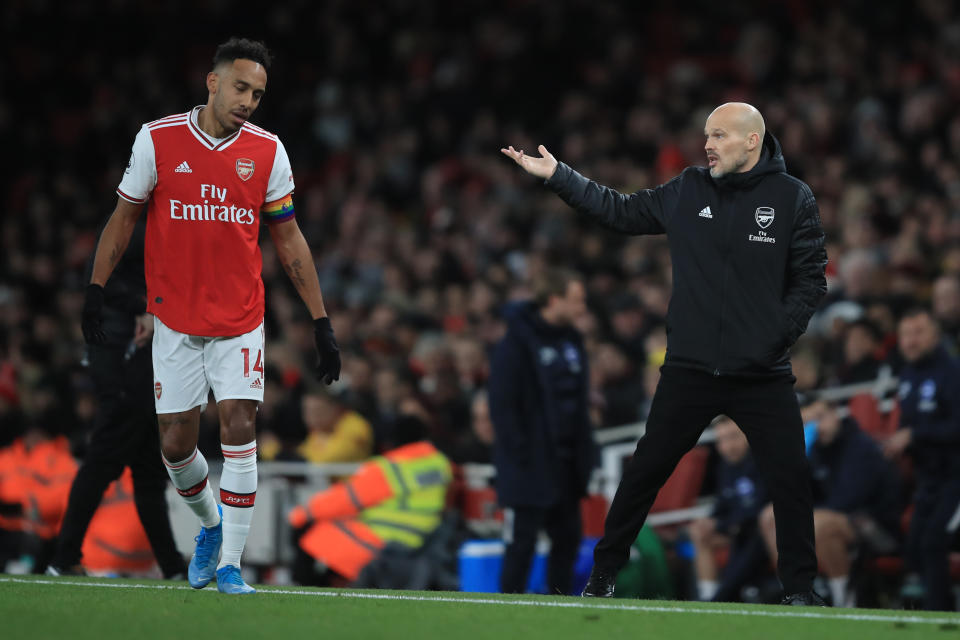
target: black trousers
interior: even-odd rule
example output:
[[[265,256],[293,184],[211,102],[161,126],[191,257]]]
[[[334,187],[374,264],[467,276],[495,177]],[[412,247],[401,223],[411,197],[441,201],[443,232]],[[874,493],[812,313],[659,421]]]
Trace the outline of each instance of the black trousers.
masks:
[[[90,522],[108,485],[120,476],[126,466],[130,466],[133,478],[135,506],[159,566],[166,577],[185,572],[185,563],[174,543],[165,496],[167,477],[160,454],[159,435],[152,395],[153,383],[151,349],[147,347],[139,349],[128,359],[124,357],[124,350],[118,347],[90,346],[89,350],[90,368],[96,387],[98,409],[86,454],[71,487],[68,504],[52,563],[61,568],[68,568],[80,563],[82,544]]]
[[[526,586],[539,532],[544,529],[552,543],[547,565],[547,593],[568,595],[572,587],[574,568],[582,536],[580,497],[572,492],[560,502],[550,507],[513,507],[512,512],[512,528],[504,534],[507,540],[501,577],[501,592],[506,593],[524,593]]]
[[[722,573],[717,592],[713,597],[713,601],[722,602],[738,602],[744,585],[761,572],[769,563],[768,554],[760,532],[755,525],[750,527],[750,531],[737,536],[732,542],[728,562]]]
[[[784,591],[789,594],[811,590],[817,567],[814,544],[810,469],[805,454],[802,422],[791,376],[757,379],[718,377],[692,369],[664,366],[647,421],[646,430],[625,470],[605,521],[604,535],[595,548],[594,563],[598,569],[615,574],[628,560],[630,546],[636,538],[659,491],[683,455],[691,449],[714,417],[723,413],[733,419],[746,435],[758,468],[771,496],[777,526],[778,574]]]
[[[954,610],[951,584],[949,555],[954,538],[957,533],[957,520],[960,509],[960,479],[920,478],[915,495],[914,506],[906,548],[906,557],[909,568],[920,575],[925,588],[924,608],[930,610]]]

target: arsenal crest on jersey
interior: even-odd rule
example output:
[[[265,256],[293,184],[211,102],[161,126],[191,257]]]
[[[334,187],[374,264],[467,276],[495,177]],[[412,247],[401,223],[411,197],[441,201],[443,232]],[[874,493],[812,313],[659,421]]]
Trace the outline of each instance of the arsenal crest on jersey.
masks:
[[[253,176],[255,168],[255,162],[246,158],[241,158],[236,161],[236,171],[240,179],[244,181],[248,180]]]
[[[161,398],[162,392],[162,387],[161,383],[158,381],[156,381],[154,387],[156,397],[158,400]]]

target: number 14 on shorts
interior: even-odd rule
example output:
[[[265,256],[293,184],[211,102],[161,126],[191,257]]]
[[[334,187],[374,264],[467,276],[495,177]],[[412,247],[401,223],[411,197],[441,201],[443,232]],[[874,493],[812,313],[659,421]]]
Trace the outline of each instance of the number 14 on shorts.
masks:
[[[250,377],[250,373],[251,369],[250,364],[250,348],[240,348],[243,356],[243,361],[244,377]],[[258,373],[262,376],[263,374],[262,359],[262,350],[257,350],[255,361],[252,370]]]

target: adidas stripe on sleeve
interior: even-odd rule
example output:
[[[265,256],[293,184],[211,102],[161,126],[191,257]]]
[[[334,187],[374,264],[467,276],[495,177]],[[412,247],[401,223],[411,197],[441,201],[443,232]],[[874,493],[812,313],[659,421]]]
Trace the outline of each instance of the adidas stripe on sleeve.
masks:
[[[157,182],[155,151],[152,138],[148,128],[145,124],[140,130],[135,138],[129,161],[117,190],[118,196],[132,203],[145,203],[149,198]]]

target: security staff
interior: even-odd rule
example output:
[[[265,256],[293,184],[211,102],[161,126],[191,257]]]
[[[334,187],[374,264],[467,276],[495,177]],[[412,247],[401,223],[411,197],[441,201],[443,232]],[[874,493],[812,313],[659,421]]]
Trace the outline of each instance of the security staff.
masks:
[[[109,484],[119,477],[126,466],[130,466],[133,476],[135,506],[161,570],[166,579],[184,575],[186,566],[173,540],[165,495],[167,476],[161,460],[153,396],[153,375],[151,349],[153,322],[146,313],[143,255],[145,223],[139,222],[136,226],[128,248],[104,290],[102,317],[103,343],[87,345],[87,358],[96,389],[98,408],[85,456],[73,483],[54,557],[46,573],[52,575],[82,574],[81,549],[89,524]]]
[[[906,557],[908,569],[917,581],[908,580],[904,594],[922,601],[924,608],[934,610],[952,610],[949,567],[949,551],[960,524],[960,364],[948,354],[942,345],[938,325],[928,310],[917,308],[904,313],[898,328],[899,348],[907,364],[900,373],[899,398],[901,410],[900,427],[885,444],[885,453],[893,458],[906,450],[913,456],[916,483],[913,514],[908,535]],[[910,586],[918,588],[911,594]]]
[[[674,286],[667,319],[668,348],[662,373],[650,410],[645,432],[622,478],[605,523],[605,534],[594,550],[594,568],[583,595],[612,597],[616,573],[622,566],[656,496],[682,456],[694,446],[705,427],[717,415],[726,414],[744,430],[772,500],[777,521],[778,571],[788,605],[822,604],[811,588],[816,570],[809,467],[804,452],[803,430],[787,350],[800,336],[826,290],[824,236],[815,199],[808,186],[787,173],[779,142],[766,131],[762,116],[752,105],[728,102],[710,113],[704,131],[708,167],[690,167],[664,185],[625,195],[591,181],[555,159],[541,144],[538,158],[510,147],[501,150],[531,174],[539,177],[568,204],[612,230],[634,235],[666,233],[670,248]]]
[[[394,448],[366,462],[348,479],[312,496],[306,505],[295,507],[288,515],[288,521],[295,533],[298,546],[294,567],[294,579],[299,583],[319,586],[330,583],[331,577],[352,582],[390,545],[412,552],[418,550],[441,525],[447,490],[452,480],[451,462],[425,438],[426,428],[418,419],[407,416],[398,421],[392,437]],[[337,576],[319,575],[313,570],[317,561]]]

